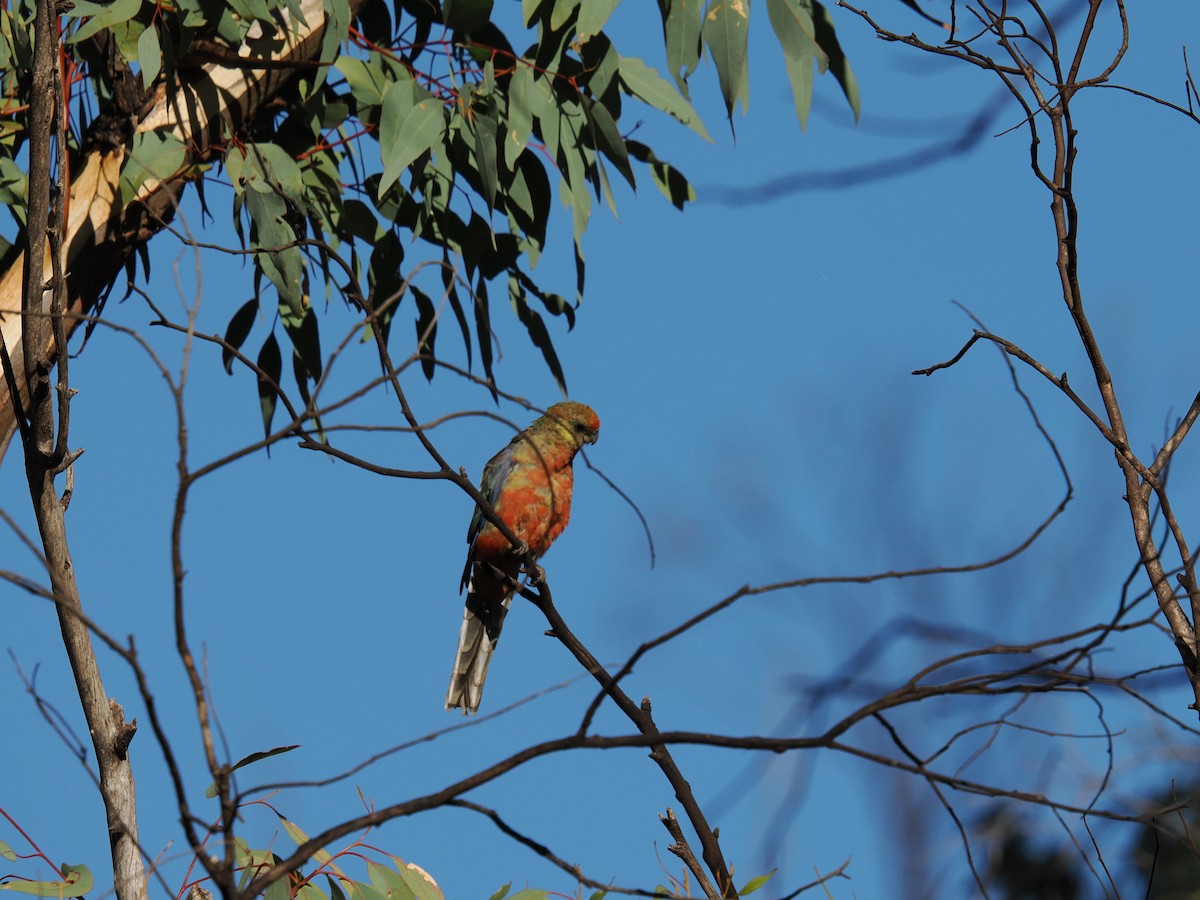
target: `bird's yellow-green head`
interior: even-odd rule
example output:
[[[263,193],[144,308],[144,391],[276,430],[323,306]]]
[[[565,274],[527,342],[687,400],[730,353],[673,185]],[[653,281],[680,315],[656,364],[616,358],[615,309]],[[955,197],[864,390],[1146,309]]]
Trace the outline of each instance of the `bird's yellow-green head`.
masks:
[[[586,444],[595,444],[598,438],[600,422],[596,413],[588,405],[572,401],[565,401],[553,405],[547,409],[546,414],[533,427],[542,426],[548,431],[553,430],[557,437],[570,441],[577,449]]]

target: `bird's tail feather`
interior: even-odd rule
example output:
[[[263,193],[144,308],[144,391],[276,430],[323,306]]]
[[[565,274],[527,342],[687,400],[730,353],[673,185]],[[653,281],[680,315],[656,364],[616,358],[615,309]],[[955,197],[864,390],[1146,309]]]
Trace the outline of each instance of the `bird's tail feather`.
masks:
[[[461,708],[464,715],[477,712],[481,699],[485,679],[498,639],[498,626],[494,629],[494,634],[490,637],[484,620],[472,610],[471,595],[473,590],[469,587],[454,665],[445,701],[446,709]],[[503,598],[500,619],[511,605],[512,593]]]

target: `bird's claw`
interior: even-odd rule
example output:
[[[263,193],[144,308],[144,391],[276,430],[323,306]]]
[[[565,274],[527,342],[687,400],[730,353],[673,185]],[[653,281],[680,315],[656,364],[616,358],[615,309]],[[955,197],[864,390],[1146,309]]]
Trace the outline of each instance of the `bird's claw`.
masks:
[[[529,544],[522,539],[517,545],[513,547],[512,552],[513,555],[519,557],[524,557],[528,555],[530,551]]]
[[[544,584],[546,580],[546,576],[544,568],[535,563],[530,565],[527,569],[528,582],[530,586],[538,586]]]

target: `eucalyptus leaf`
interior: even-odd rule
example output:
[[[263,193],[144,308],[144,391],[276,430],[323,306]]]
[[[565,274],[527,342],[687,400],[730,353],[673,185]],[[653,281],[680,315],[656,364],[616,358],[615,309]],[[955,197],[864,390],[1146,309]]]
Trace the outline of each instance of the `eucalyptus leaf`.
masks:
[[[161,70],[162,56],[157,29],[154,24],[150,24],[142,32],[137,44],[138,51],[137,55],[144,87],[149,88]]]
[[[135,133],[132,139],[129,152],[122,168],[120,178],[120,190],[122,199],[127,202],[135,198],[144,184],[149,181],[165,181],[181,172],[187,159],[187,149],[177,136],[168,131],[156,130]]]
[[[777,870],[773,869],[764,875],[757,876],[751,879],[742,889],[738,891],[738,896],[743,897],[759,889],[767,883],[773,876]]]
[[[506,127],[503,144],[505,165],[509,171],[513,170],[517,160],[527,145],[532,133],[533,122],[532,101],[534,86],[534,73],[531,66],[518,62],[509,84]]]
[[[749,23],[749,0],[711,0],[704,18],[702,35],[717,70],[720,89],[726,105],[727,115],[731,117],[736,102],[742,98],[746,79],[746,64]]]
[[[252,298],[240,307],[231,319],[226,331],[224,339],[227,346],[222,348],[222,361],[227,373],[232,374],[232,366],[235,350],[240,350],[252,328],[258,312],[258,298]]]
[[[839,83],[857,121],[861,112],[858,85],[848,59],[839,43],[829,10],[817,0],[812,0],[816,41],[828,59],[828,69]]]
[[[263,375],[259,376],[258,387],[264,430],[264,434],[270,436],[271,425],[277,404],[282,371],[282,358],[278,342],[272,332],[263,344],[256,363]]]
[[[64,878],[60,881],[11,880],[0,884],[0,891],[7,891],[41,897],[66,898],[81,897],[94,888],[93,876],[85,865],[65,865],[61,866]]]
[[[383,126],[381,120],[381,148],[384,158],[384,166],[378,189],[381,193],[397,180],[402,172],[423,154],[430,151],[440,143],[445,127],[444,109],[440,101],[430,98],[416,104],[407,110],[395,131],[395,140],[389,144],[385,144],[382,139]],[[383,120],[388,119],[389,109],[385,102]]]
[[[600,33],[621,0],[581,0],[579,14],[576,29],[582,40]]]
[[[490,210],[494,207],[497,188],[497,123],[495,118],[488,113],[480,112],[474,116],[475,158],[479,176],[485,199]]]
[[[104,30],[131,19],[138,14],[143,0],[114,0],[109,4],[94,3],[89,0],[78,0],[68,14],[72,19],[87,18],[70,37],[68,43],[78,43]]]
[[[367,868],[371,885],[382,893],[390,900],[416,900],[416,895],[406,883],[399,873],[373,861],[368,861]]]
[[[689,101],[680,94],[652,68],[643,61],[632,57],[620,57],[620,79],[628,93],[686,125],[708,141],[712,139]]]
[[[476,32],[484,27],[489,21],[495,0],[442,0],[442,21],[450,28],[466,33]]]

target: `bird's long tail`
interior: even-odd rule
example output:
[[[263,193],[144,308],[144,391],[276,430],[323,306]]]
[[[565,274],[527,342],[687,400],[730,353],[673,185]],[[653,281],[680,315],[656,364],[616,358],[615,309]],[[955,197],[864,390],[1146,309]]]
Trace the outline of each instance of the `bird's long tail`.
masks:
[[[464,714],[477,712],[489,666],[497,643],[503,620],[511,605],[513,593],[504,589],[501,596],[488,599],[484,596],[487,590],[476,591],[474,576],[469,586],[454,664],[445,702],[446,709],[461,708]]]

